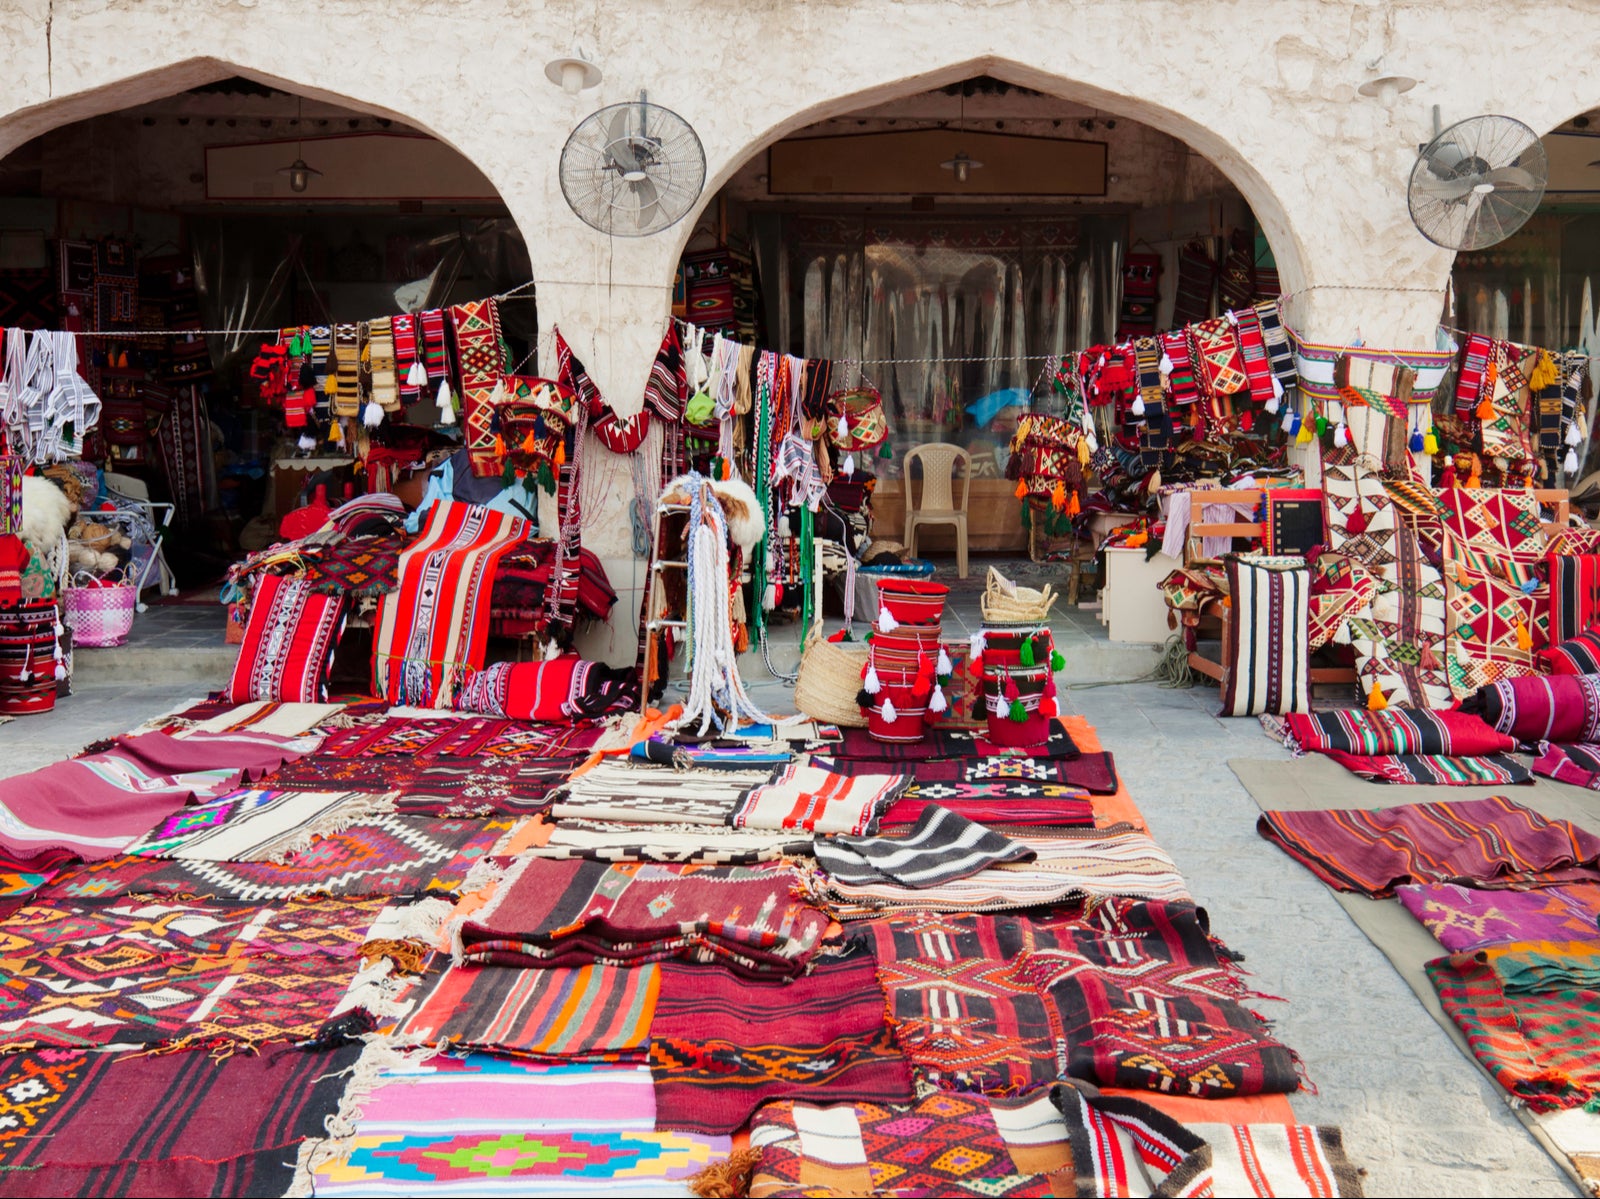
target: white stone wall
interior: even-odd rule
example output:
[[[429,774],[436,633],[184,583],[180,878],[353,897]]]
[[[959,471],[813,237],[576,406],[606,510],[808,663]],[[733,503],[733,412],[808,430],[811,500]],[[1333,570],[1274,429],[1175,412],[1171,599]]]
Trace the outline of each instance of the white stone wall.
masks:
[[[497,186],[532,250],[543,321],[559,324],[619,410],[635,410],[667,314],[670,277],[693,221],[652,238],[609,241],[570,213],[557,184],[558,152],[572,126],[595,107],[648,95],[683,114],[700,133],[709,162],[706,202],[763,146],[808,124],[983,73],[1138,122],[1192,145],[1244,194],[1273,244],[1294,325],[1316,340],[1430,345],[1452,256],[1416,234],[1406,214],[1405,183],[1418,144],[1429,137],[1433,104],[1447,122],[1480,112],[1508,112],[1543,132],[1600,102],[1600,5],[1584,0],[1451,0],[792,0],[407,0],[8,0],[0,5],[0,155],[45,130],[236,74],[409,124],[443,139],[473,161]],[[545,80],[543,64],[579,44],[605,71],[600,89],[571,98]],[[1422,82],[1389,110],[1355,91],[1376,73],[1408,74]],[[614,510],[592,513],[585,539],[607,557],[626,553],[626,533]]]

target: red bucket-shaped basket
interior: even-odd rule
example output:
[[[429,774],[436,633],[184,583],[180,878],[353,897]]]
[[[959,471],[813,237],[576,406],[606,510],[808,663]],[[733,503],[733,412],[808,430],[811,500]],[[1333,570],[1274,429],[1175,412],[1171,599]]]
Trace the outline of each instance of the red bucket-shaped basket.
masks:
[[[941,621],[949,589],[945,585],[912,578],[887,578],[879,580],[880,613],[886,610],[896,623],[904,625],[937,626]]]
[[[940,649],[940,626],[916,626],[906,625],[887,633],[875,630],[869,643],[869,660],[880,672],[884,670],[916,672],[924,659],[931,665],[935,665]]]
[[[1050,671],[1046,668],[1029,670],[999,670],[985,677],[983,693],[987,711],[988,740],[997,745],[1018,748],[1044,744],[1049,738],[1051,721],[1056,709],[1054,682]],[[1017,720],[1013,714],[1019,704],[1022,718]],[[998,698],[999,713],[995,710]]]
[[[900,743],[920,741],[926,732],[927,706],[931,692],[916,695],[914,676],[903,674],[880,675],[880,690],[872,696],[872,704],[866,709],[868,733],[879,741]]]
[[[14,608],[0,610],[0,714],[13,715],[41,713],[53,709],[57,696],[55,626],[59,615],[52,601],[31,601]]]
[[[985,675],[997,669],[1027,669],[1048,667],[1054,650],[1053,638],[1048,626],[1019,626],[1000,628],[986,626],[983,630],[983,647],[981,667]],[[1030,644],[1030,661],[1023,661],[1023,643]]]

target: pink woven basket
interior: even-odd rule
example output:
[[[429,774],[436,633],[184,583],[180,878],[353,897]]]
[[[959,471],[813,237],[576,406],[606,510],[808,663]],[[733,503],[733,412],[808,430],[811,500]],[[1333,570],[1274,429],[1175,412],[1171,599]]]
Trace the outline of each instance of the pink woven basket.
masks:
[[[65,623],[73,630],[74,646],[102,648],[119,646],[125,643],[132,626],[138,598],[138,588],[130,584],[116,584],[108,586],[88,587],[69,587],[65,593]]]

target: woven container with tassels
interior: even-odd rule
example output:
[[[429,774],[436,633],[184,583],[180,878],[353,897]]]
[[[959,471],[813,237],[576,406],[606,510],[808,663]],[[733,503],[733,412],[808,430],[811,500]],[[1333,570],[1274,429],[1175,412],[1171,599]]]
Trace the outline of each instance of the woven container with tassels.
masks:
[[[1052,718],[1056,710],[1054,682],[1049,669],[1002,670],[986,677],[984,683],[984,701],[988,709],[987,717],[988,739],[994,744],[1007,747],[1025,747],[1043,744],[1048,740]]]
[[[847,727],[866,727],[867,719],[855,700],[862,686],[862,676],[866,666],[869,648],[864,642],[829,642],[824,636],[821,621],[812,626],[801,661],[795,692],[795,704],[800,712],[815,721]]]

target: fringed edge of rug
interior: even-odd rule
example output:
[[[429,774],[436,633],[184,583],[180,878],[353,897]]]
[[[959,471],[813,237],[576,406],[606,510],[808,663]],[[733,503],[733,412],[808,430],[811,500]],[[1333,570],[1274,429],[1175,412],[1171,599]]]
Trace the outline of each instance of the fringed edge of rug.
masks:
[[[749,1193],[754,1173],[761,1161],[761,1149],[751,1147],[733,1151],[728,1158],[710,1164],[686,1180],[687,1187],[701,1199],[741,1199]]]
[[[465,945],[462,936],[462,927],[467,919],[485,920],[497,909],[511,885],[534,859],[524,858],[507,868],[491,858],[484,858],[474,865],[462,885],[461,892],[463,896],[486,888],[491,885],[495,886],[495,893],[484,906],[464,917],[457,917],[449,921],[447,927],[452,963],[459,966],[464,964]]]
[[[369,930],[361,949],[362,955],[370,960],[386,958],[394,962],[396,969],[404,973],[421,974],[428,953],[441,945],[446,927],[452,918],[455,908],[454,899],[431,897],[408,904],[389,904],[381,912]]]
[[[371,822],[396,813],[399,791],[378,794],[370,793],[351,793],[346,800],[329,808],[310,823],[277,840],[268,842],[257,851],[263,856],[249,859],[281,866],[289,858],[312,848],[319,839],[340,834],[356,824]]]

